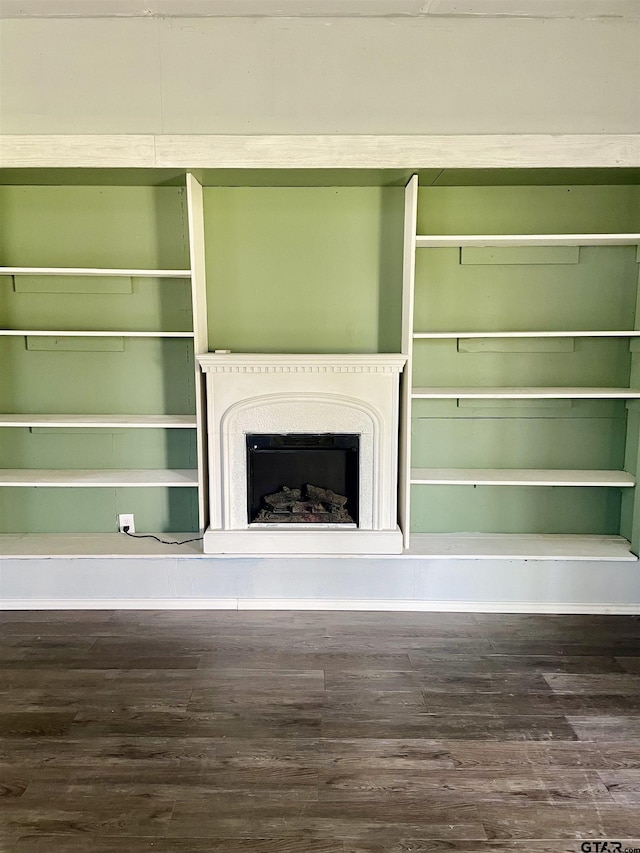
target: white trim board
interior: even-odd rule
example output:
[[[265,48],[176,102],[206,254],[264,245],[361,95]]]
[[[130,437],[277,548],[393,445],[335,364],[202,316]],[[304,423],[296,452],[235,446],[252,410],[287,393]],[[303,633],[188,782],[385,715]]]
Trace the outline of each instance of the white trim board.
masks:
[[[63,609],[68,608],[187,609],[238,608],[245,609],[438,610],[481,612],[600,613],[640,613],[640,578],[636,562],[513,560],[358,558],[163,558],[150,557],[131,560],[119,558],[78,558],[0,559],[0,609]]]
[[[436,17],[506,17],[543,19],[566,18],[572,19],[607,18],[623,18],[633,20],[640,17],[640,9],[637,0],[582,0],[578,3],[573,0],[556,0],[552,3],[542,3],[538,0],[520,0],[517,4],[510,0],[415,0],[223,0],[191,0],[188,4],[183,0],[93,0],[89,3],[80,3],[76,0],[3,0],[0,12],[0,19],[58,17],[62,18],[135,17],[147,19],[157,17],[181,18],[240,17],[290,17],[294,18],[395,17],[431,18]]]
[[[62,602],[58,599],[16,600],[0,605],[0,611],[97,610],[182,610],[297,611],[429,612],[489,613],[502,614],[592,615],[637,615],[640,611],[640,605],[609,603],[598,604],[586,603],[544,605],[534,602],[506,605],[501,601],[481,603],[470,601],[452,601],[378,600],[364,599],[348,601],[336,599],[233,599],[120,599],[69,599]]]
[[[536,134],[438,135],[97,135],[6,135],[0,135],[0,168],[108,168],[173,168],[189,170],[200,168],[244,168],[294,169],[309,168],[379,169],[530,168],[632,168],[640,166],[640,134],[576,134],[566,135]]]

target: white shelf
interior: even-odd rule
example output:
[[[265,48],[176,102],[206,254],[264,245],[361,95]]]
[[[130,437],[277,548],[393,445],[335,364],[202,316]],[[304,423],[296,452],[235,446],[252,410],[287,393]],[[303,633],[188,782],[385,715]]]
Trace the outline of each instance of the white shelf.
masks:
[[[11,336],[54,337],[127,337],[150,338],[194,338],[193,332],[183,331],[184,332],[170,331],[155,331],[151,332],[145,331],[90,331],[84,330],[80,331],[58,330],[24,330],[0,329],[0,336]]]
[[[566,330],[556,331],[535,331],[506,331],[496,332],[476,331],[472,332],[460,331],[434,332],[413,332],[413,339],[429,339],[494,338],[553,338],[566,337],[570,338],[579,337],[612,337],[627,338],[640,337],[640,330],[586,330],[570,331]]]
[[[60,276],[107,277],[142,277],[165,278],[191,278],[191,270],[116,269],[110,268],[74,268],[52,267],[0,267],[0,275]]]
[[[488,387],[470,386],[468,387],[415,387],[412,392],[412,398],[417,399],[640,399],[640,389],[596,387]]]
[[[623,471],[541,469],[479,469],[457,468],[412,468],[411,473],[411,484],[443,485],[538,486],[621,487],[635,487],[635,476]]]
[[[198,532],[153,532],[157,537],[165,541],[185,543],[180,545],[168,545],[149,538],[135,538],[114,532],[109,533],[61,534],[0,534],[0,556],[22,558],[47,557],[78,557],[95,558],[114,557],[143,558],[149,556],[164,558],[177,556],[202,557],[202,541],[197,541],[199,536]]]
[[[198,487],[197,474],[196,470],[180,469],[121,469],[117,470],[95,469],[0,469],[0,487],[179,487]]]
[[[416,248],[471,247],[540,246],[586,246],[631,245],[640,244],[640,233],[606,234],[541,234],[517,235],[417,235],[416,240]]]
[[[195,428],[197,424],[195,415],[85,415],[57,414],[38,415],[16,414],[0,414],[0,427],[34,427],[117,428]]]
[[[411,537],[411,546],[405,553],[411,556],[438,559],[470,559],[543,560],[624,561],[636,561],[637,557],[630,550],[630,542],[619,536],[545,534],[479,534],[475,533],[439,534],[414,533]]]

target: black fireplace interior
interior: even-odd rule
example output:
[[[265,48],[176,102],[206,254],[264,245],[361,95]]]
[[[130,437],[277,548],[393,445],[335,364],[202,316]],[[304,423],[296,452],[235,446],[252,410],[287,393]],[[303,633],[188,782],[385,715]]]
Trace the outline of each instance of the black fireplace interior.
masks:
[[[290,434],[247,434],[248,522],[294,522],[298,521],[319,522],[358,523],[359,467],[359,434],[319,434],[294,433]],[[321,507],[326,511],[308,515],[313,503],[318,510],[318,501],[312,498],[326,490],[334,494],[332,514],[326,501]],[[289,508],[294,505],[294,513],[269,512],[286,503]],[[287,501],[289,493],[298,500]]]

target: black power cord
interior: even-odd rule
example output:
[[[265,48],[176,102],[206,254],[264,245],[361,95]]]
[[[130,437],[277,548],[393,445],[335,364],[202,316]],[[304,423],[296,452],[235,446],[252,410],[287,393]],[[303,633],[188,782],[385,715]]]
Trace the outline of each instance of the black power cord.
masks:
[[[151,534],[134,534],[129,532],[129,526],[124,526],[121,532],[126,535],[132,538],[150,538],[162,544],[173,545],[180,545],[203,540],[204,537],[202,536],[181,541],[168,541]]]

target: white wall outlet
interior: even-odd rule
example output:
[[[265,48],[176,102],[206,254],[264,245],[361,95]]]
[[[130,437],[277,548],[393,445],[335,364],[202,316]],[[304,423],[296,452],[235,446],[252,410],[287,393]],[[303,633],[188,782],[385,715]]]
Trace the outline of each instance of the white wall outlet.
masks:
[[[120,532],[124,532],[124,529],[127,528],[127,532],[131,533],[135,533],[135,526],[134,515],[133,513],[127,514],[118,514],[118,528]]]

